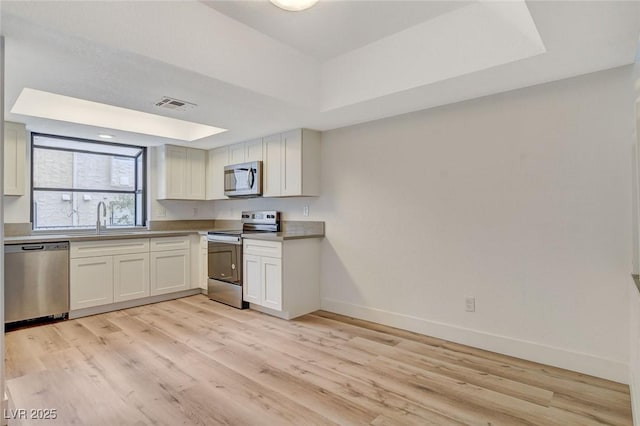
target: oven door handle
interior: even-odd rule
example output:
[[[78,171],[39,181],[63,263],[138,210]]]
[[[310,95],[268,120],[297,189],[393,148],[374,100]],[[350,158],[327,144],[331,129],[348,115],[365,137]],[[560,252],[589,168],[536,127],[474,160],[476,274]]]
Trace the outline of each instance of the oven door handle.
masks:
[[[229,237],[215,238],[208,237],[208,244],[212,245],[221,244],[243,245],[242,244],[242,239],[239,237]]]

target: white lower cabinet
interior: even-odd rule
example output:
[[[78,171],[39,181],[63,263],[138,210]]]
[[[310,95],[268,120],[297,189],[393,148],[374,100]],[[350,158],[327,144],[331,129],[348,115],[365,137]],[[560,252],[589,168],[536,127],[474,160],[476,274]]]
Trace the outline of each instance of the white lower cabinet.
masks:
[[[113,288],[113,256],[100,256],[74,259],[70,259],[70,309],[73,310],[113,303],[114,299]]]
[[[139,239],[128,239],[101,241],[72,242],[70,248],[70,309],[74,311],[170,293],[191,289],[190,236],[182,237],[166,237]]]
[[[113,298],[115,302],[130,300],[150,296],[149,265],[149,253],[139,253],[137,254],[117,255],[113,257]]]
[[[145,239],[132,239],[82,242],[72,242],[70,248],[70,309],[74,310],[92,307],[149,296],[149,238]]]
[[[170,250],[172,251],[151,252],[151,271],[150,275],[151,281],[151,296],[175,292],[190,289],[190,258],[188,250]]]
[[[319,272],[320,244],[319,239],[305,239],[278,241],[243,239],[243,299],[251,304],[252,308],[286,319],[290,319],[320,309],[319,284]]]

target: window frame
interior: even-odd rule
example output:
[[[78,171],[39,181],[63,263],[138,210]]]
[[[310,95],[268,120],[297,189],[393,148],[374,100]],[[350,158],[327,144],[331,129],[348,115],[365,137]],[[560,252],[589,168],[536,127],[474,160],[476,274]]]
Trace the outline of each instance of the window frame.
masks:
[[[119,227],[125,229],[147,228],[147,197],[148,193],[147,180],[147,147],[135,145],[103,141],[67,136],[56,135],[37,132],[30,132],[30,194],[31,198],[30,207],[30,216],[32,227],[32,231],[39,232],[49,232],[54,229],[45,227],[38,229],[36,226],[34,191],[69,192],[100,193],[134,194],[134,221],[138,219],[138,208],[135,196],[141,195],[141,224],[132,226]],[[52,188],[34,187],[34,150],[37,148],[69,152],[73,152],[112,157],[130,158],[134,160],[134,191],[96,189]],[[42,137],[80,142],[113,146],[122,146],[141,150],[137,155],[120,155],[60,147],[39,146],[33,141],[37,137]],[[138,171],[138,161],[140,156],[142,156],[141,167],[142,189],[138,189],[139,185]],[[96,228],[78,228],[70,227],[66,228],[60,227],[55,230],[76,231],[86,230]],[[108,229],[120,229],[117,227],[111,227]]]

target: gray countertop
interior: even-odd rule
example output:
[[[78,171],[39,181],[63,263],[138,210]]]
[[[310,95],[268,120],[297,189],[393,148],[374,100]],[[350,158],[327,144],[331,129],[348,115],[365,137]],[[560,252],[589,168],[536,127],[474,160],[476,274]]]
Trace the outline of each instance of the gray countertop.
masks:
[[[95,241],[104,240],[127,239],[173,236],[185,236],[199,231],[195,230],[191,231],[187,230],[181,230],[179,231],[134,231],[136,232],[127,231],[119,233],[115,232],[108,232],[101,234],[80,233],[60,234],[40,234],[21,236],[5,237],[4,244],[17,244],[62,241],[72,241],[76,242],[83,241]]]
[[[10,237],[5,237],[4,244],[16,244],[35,243],[59,241],[73,241],[71,242],[123,239],[148,238],[171,236],[184,236],[195,233],[206,236],[208,231],[198,230],[181,230],[179,231],[147,231],[125,232],[120,233],[110,232],[99,234],[41,234]],[[284,231],[286,232],[268,233],[250,233],[242,234],[242,238],[273,241],[281,241],[294,239],[313,238],[320,238],[324,237],[324,233],[293,231]]]
[[[120,232],[116,230],[108,231],[101,234],[77,232],[71,232],[67,234],[61,234],[39,233],[30,235],[14,236],[7,236],[4,240],[5,244],[17,244],[62,241],[70,241],[74,242],[85,241],[93,241],[123,239],[148,238],[172,236],[186,236],[192,234],[206,235],[209,230],[227,230],[241,226],[239,221],[231,223],[220,220],[210,229],[155,230],[124,231]],[[308,238],[324,238],[324,222],[302,221],[284,221],[282,232],[272,233],[250,233],[242,234],[243,238],[272,241],[281,241]]]
[[[272,233],[271,232],[259,233],[252,233],[242,234],[243,238],[258,240],[276,241],[280,241],[296,239],[313,238],[320,238],[324,237],[324,234],[313,232],[287,231],[282,232]]]

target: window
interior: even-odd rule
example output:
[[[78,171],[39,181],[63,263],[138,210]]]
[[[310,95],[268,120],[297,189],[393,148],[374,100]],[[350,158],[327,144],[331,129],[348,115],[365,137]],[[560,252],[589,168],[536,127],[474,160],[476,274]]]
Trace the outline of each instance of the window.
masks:
[[[106,227],[132,227],[145,225],[145,147],[111,144],[72,138],[32,133],[32,220],[34,230],[75,229],[96,229],[97,205],[103,200],[107,208]]]

